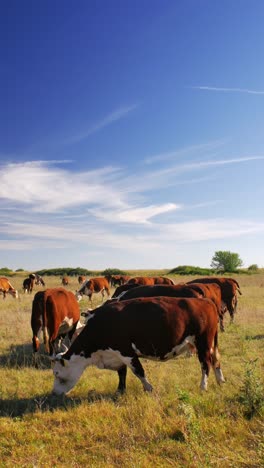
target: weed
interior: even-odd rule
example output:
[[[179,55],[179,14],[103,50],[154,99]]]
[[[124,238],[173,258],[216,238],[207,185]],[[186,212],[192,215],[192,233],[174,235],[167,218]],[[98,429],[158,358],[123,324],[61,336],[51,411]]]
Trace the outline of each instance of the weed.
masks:
[[[258,359],[252,360],[251,358],[246,364],[243,383],[240,389],[238,397],[238,401],[243,405],[244,409],[244,414],[247,419],[252,419],[255,415],[259,414],[264,406],[264,389],[262,384],[260,380],[257,375],[256,366]]]

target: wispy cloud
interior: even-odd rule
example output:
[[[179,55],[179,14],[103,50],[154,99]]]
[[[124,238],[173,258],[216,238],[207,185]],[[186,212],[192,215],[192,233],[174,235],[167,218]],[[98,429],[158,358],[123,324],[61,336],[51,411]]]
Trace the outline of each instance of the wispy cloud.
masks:
[[[150,164],[161,161],[164,162],[181,158],[182,157],[189,157],[195,155],[205,154],[210,151],[217,149],[227,143],[227,139],[221,139],[205,143],[193,145],[189,145],[170,152],[161,153],[145,158],[144,161],[146,164]]]
[[[254,90],[242,88],[236,88],[222,87],[202,86],[192,86],[189,88],[193,89],[197,89],[207,91],[225,92],[238,93],[242,93],[258,95],[264,95],[264,91],[260,90]]]
[[[65,140],[65,143],[71,143],[78,142],[97,132],[102,129],[127,116],[131,112],[138,108],[139,103],[128,106],[122,107],[112,112],[106,116],[100,121],[88,127],[88,128]]]
[[[131,208],[126,210],[116,211],[97,210],[93,210],[94,215],[101,219],[114,223],[124,223],[145,224],[149,223],[149,220],[159,215],[167,213],[181,208],[180,206],[173,203],[168,203],[161,205],[152,205],[144,207],[138,208]]]

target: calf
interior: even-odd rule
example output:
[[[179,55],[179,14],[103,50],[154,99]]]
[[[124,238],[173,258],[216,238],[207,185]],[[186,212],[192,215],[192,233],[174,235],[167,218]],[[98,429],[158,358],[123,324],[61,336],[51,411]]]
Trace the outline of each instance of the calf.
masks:
[[[51,355],[55,352],[58,352],[59,341],[68,334],[70,340],[75,330],[80,317],[79,306],[73,293],[62,288],[52,288],[44,291],[40,291],[35,294],[32,305],[31,324],[33,335],[33,348],[34,352],[38,351],[40,344],[38,336],[42,328],[45,347],[46,351]]]
[[[69,284],[69,278],[67,277],[63,277],[62,280],[62,285],[64,286],[68,286]]]
[[[163,297],[154,298],[141,298],[122,302],[116,301],[98,308],[89,315],[87,324],[66,352],[58,354],[53,361],[54,385],[52,391],[56,394],[68,393],[76,384],[86,367],[94,365],[101,369],[105,368],[117,371],[119,376],[118,391],[125,392],[127,365],[142,383],[144,390],[151,391],[152,387],[147,379],[139,358],[143,357],[156,360],[165,361],[196,347],[202,370],[201,389],[206,390],[210,367],[213,366],[217,382],[222,383],[224,379],[220,366],[218,355],[218,316],[216,306],[210,299],[190,299]]]
[[[109,298],[110,294],[110,290],[109,283],[106,277],[96,277],[98,278],[93,278],[86,281],[79,290],[80,291],[76,291],[76,296],[79,302],[83,296],[83,295],[87,295],[89,297],[91,304],[92,302],[92,297],[93,293],[97,293],[101,292],[102,296],[102,303],[104,299],[105,291],[107,294]]]
[[[3,294],[3,299],[5,299],[7,294],[9,294],[13,296],[14,298],[18,298],[18,291],[14,289],[10,282],[9,281],[6,277],[0,277],[0,293]]]

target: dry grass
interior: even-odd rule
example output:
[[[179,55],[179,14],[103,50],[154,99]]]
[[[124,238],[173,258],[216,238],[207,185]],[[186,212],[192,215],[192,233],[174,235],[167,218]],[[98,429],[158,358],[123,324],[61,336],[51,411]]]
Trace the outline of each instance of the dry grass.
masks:
[[[88,368],[68,397],[52,397],[50,393],[53,382],[49,361],[45,355],[40,355],[36,363],[32,358],[30,320],[32,296],[21,294],[18,302],[9,296],[5,301],[0,300],[0,467],[12,467],[17,464],[23,467],[134,467],[138,468],[153,467],[262,467],[264,459],[263,429],[263,411],[258,413],[250,420],[245,417],[244,406],[238,399],[245,376],[246,363],[256,359],[255,376],[263,386],[264,364],[264,275],[237,277],[244,295],[239,298],[239,308],[234,325],[227,325],[225,334],[220,334],[220,347],[222,368],[227,381],[223,388],[218,387],[211,373],[208,392],[203,394],[199,391],[200,367],[196,358],[183,358],[165,363],[143,362],[147,375],[154,387],[154,392],[150,395],[143,392],[140,382],[128,371],[127,395],[117,397],[115,393],[118,380],[115,372]],[[59,278],[46,278],[48,288],[59,286]],[[11,283],[21,291],[22,277],[13,277]],[[78,288],[77,279],[73,279],[69,287],[73,291]],[[82,310],[86,310],[90,304],[85,298],[80,304]],[[95,296],[94,306],[100,303],[100,296]],[[175,282],[185,281],[183,277],[178,277]]]

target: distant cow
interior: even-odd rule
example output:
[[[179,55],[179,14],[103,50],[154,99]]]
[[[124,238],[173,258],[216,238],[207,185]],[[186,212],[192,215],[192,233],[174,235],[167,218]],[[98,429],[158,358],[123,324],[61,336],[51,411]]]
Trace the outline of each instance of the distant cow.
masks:
[[[70,340],[74,333],[80,318],[79,306],[73,293],[62,288],[51,288],[44,291],[40,291],[36,293],[32,304],[31,325],[33,336],[33,348],[34,352],[38,351],[40,344],[38,336],[42,328],[44,342],[46,351],[51,355],[58,352],[60,339],[64,338],[67,334]]]
[[[86,281],[86,277],[82,275],[78,276],[78,283],[80,284],[82,284]]]
[[[62,285],[64,286],[68,286],[69,284],[69,278],[66,276],[62,278]]]
[[[111,286],[116,287],[116,286],[120,286],[126,283],[130,278],[130,276],[118,274],[119,275],[111,275],[110,280]]]
[[[102,303],[104,299],[105,291],[107,294],[109,298],[110,294],[110,287],[107,278],[103,277],[95,277],[97,278],[92,278],[86,281],[76,293],[76,296],[79,301],[84,295],[85,295],[89,297],[91,304],[92,302],[92,297],[93,293],[97,293],[101,292],[102,296]]]
[[[138,276],[136,277],[130,278],[127,283],[130,284],[149,285],[149,286],[157,284],[165,284],[172,285],[174,284],[173,281],[168,278],[162,277],[150,277],[142,276]]]
[[[11,294],[14,298],[18,298],[18,291],[14,289],[10,282],[9,281],[6,277],[0,277],[0,294],[3,294],[3,299],[5,299],[7,294]]]
[[[36,279],[32,277],[28,277],[24,279],[23,283],[23,287],[24,293],[32,293],[34,285],[35,280]]]
[[[204,277],[206,278],[201,278],[187,282],[187,284],[191,284],[195,282],[203,283],[207,284],[214,283],[219,285],[221,289],[222,300],[225,304],[229,312],[232,321],[233,321],[237,306],[237,292],[241,293],[239,285],[237,281],[231,278],[219,277]]]
[[[45,287],[45,283],[42,277],[36,273],[35,276],[35,283],[36,285],[40,285],[44,287]]]
[[[53,391],[56,394],[68,393],[75,385],[86,367],[94,365],[101,369],[109,369],[117,371],[119,376],[118,391],[125,392],[127,365],[142,383],[144,390],[151,391],[152,387],[147,379],[139,357],[163,361],[177,356],[196,347],[202,370],[201,389],[206,390],[210,367],[213,366],[217,382],[222,383],[224,379],[220,366],[218,351],[218,316],[216,306],[210,299],[190,299],[163,297],[154,298],[141,298],[122,302],[116,301],[98,308],[89,315],[87,324],[66,352],[58,354],[54,360],[53,372],[55,377]]]

